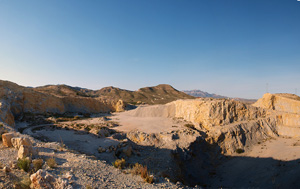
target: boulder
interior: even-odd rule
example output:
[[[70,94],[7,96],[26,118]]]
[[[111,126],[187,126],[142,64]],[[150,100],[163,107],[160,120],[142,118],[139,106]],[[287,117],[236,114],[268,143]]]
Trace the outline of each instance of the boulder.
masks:
[[[2,139],[4,148],[5,147],[12,147],[13,145],[11,141],[11,140],[14,136],[14,134],[12,133],[4,133],[6,134],[2,134]]]
[[[22,145],[21,145],[18,151],[18,158],[22,159],[24,158],[33,156],[37,154],[37,152],[32,146]]]
[[[29,138],[23,137],[15,137],[11,139],[12,144],[14,148],[19,149],[21,145],[28,146],[32,146],[32,144]]]
[[[64,180],[60,178],[56,178],[51,174],[48,172],[41,169],[36,172],[36,173],[31,175],[30,177],[31,183],[31,188],[40,189],[48,189],[52,188],[59,189],[71,189],[74,188],[70,185],[69,184],[67,180]]]

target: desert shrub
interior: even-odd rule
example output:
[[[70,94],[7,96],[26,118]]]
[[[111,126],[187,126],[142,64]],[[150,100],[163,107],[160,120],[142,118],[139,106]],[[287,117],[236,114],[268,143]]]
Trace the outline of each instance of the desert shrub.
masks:
[[[195,124],[186,123],[188,124],[183,125],[188,128],[196,130],[194,129],[196,129],[194,125]]]
[[[145,179],[146,182],[152,184],[154,181],[154,177],[152,175],[148,175]]]
[[[147,166],[143,166],[141,169],[141,177],[144,179],[146,179],[148,175],[148,171]]]
[[[135,163],[131,170],[131,173],[134,175],[141,175],[141,176],[146,182],[150,183],[150,184],[154,182],[154,178],[153,176],[149,174],[149,172],[147,168],[147,166],[144,166],[138,163]]]
[[[141,173],[141,171],[143,167],[141,164],[137,163],[135,163],[131,170],[131,173],[134,175],[140,175]]]
[[[74,116],[73,120],[79,120],[80,118],[81,117],[77,115],[75,116]]]
[[[55,158],[52,157],[52,158],[47,159],[46,164],[47,162],[47,165],[51,168],[55,168],[57,165]]]
[[[238,148],[237,150],[236,148],[236,153],[238,153],[239,154],[244,152],[244,150],[240,148]]]
[[[26,158],[22,158],[24,159],[18,159],[17,163],[18,167],[26,172],[28,172],[30,168],[30,160]]]
[[[141,171],[141,177],[147,182],[151,184],[152,184],[154,180],[153,176],[149,174],[149,172],[147,168],[147,166],[142,166]]]
[[[113,161],[113,166],[116,168],[123,169],[124,168],[126,163],[125,159],[121,158],[123,159],[117,159],[114,163]]]
[[[33,163],[34,170],[35,172],[42,168],[43,164],[43,159],[37,159],[33,160],[32,164]]]

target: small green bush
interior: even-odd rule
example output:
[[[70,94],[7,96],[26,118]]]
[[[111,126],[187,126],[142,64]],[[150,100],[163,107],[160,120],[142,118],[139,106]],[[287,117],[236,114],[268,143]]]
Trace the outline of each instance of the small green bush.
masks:
[[[24,159],[18,159],[17,163],[18,167],[26,172],[28,172],[30,168],[30,160],[26,158],[22,158]]]
[[[115,168],[122,169],[124,168],[126,163],[125,159],[121,158],[123,159],[118,159],[114,162],[112,163]]]

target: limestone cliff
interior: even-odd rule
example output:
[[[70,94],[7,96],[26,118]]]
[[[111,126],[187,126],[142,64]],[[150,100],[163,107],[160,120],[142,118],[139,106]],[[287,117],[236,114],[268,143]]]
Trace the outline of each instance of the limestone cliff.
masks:
[[[267,93],[263,96],[264,97],[260,99],[255,103],[252,106],[264,108],[272,110],[290,113],[300,114],[300,97],[296,96],[298,95],[288,94],[273,94]]]
[[[232,100],[220,99],[196,99],[194,100],[180,100],[174,101],[165,105],[146,106],[142,106],[133,111],[129,112],[130,115],[141,117],[171,117],[182,118],[195,124],[197,128],[201,128],[210,129],[215,126],[222,126],[237,122],[254,120],[260,118],[266,118],[266,111],[262,109],[236,101]]]
[[[76,96],[72,95],[68,96],[59,96],[47,93],[43,91],[35,90],[32,88],[23,87],[11,82],[5,81],[0,81],[0,121],[4,122],[12,126],[14,125],[14,118],[17,118],[21,117],[23,113],[36,113],[40,114],[47,113],[59,113],[61,114],[67,112],[95,113],[117,111],[124,111],[125,105],[122,100],[113,100],[102,98],[97,98]]]
[[[278,134],[281,135],[293,137],[297,137],[300,136],[300,97],[296,95],[290,94],[271,94],[267,93],[252,106],[263,108],[269,111],[269,113],[275,115],[276,117],[276,125]]]
[[[130,115],[141,117],[159,117],[182,118],[193,123],[198,130],[205,132],[207,137],[206,140],[211,144],[217,144],[220,148],[222,153],[233,154],[237,148],[243,148],[246,146],[250,146],[268,137],[277,135],[276,127],[276,121],[275,116],[262,108],[256,107],[232,100],[222,99],[196,99],[194,100],[180,100],[174,101],[165,105],[146,106],[142,106],[134,110],[126,113]]]

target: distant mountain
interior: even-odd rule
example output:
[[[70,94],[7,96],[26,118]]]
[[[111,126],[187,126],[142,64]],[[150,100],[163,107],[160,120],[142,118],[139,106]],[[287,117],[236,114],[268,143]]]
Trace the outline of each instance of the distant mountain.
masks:
[[[232,98],[228,97],[215,94],[208,93],[200,90],[183,90],[183,92],[187,94],[195,97],[210,98],[228,98],[238,101],[240,101],[247,104],[252,104],[256,102],[258,100],[256,99],[252,99],[236,98]]]
[[[199,90],[183,90],[183,92],[189,95],[196,97],[204,97],[219,98],[227,98],[229,97],[213,94],[209,93]]]
[[[45,93],[49,93],[56,96],[72,96],[87,97],[107,99],[122,99],[124,102],[134,104],[163,104],[179,99],[191,99],[196,98],[183,92],[182,92],[175,89],[171,86],[166,84],[162,84],[152,87],[148,87],[142,88],[136,91],[131,91],[110,86],[111,87],[106,87],[99,90],[91,90],[78,87],[73,87],[65,85],[50,85],[34,88],[34,90]]]

